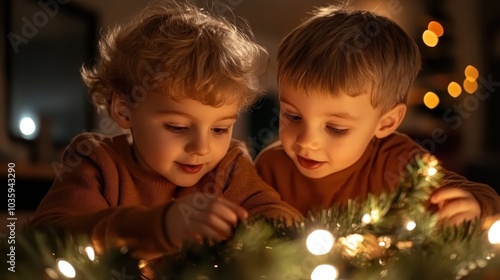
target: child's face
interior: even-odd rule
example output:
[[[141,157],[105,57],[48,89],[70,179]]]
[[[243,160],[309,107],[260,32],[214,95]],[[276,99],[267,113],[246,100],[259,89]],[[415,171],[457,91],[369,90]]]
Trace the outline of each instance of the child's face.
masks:
[[[190,99],[185,99],[179,102],[173,100],[162,94],[152,93],[143,101],[130,111],[130,124],[134,142],[134,153],[139,164],[146,169],[154,172],[166,178],[178,186],[189,187],[197,183],[201,178],[215,167],[227,153],[231,139],[233,126],[237,119],[239,109],[238,104],[225,105],[215,108]]]
[[[345,94],[337,98],[330,97],[314,92],[310,95],[290,87],[285,84],[280,84],[280,139],[286,153],[293,161],[302,174],[311,178],[321,178],[349,167],[358,160],[373,137],[375,132],[379,126],[380,112],[371,106],[369,93],[355,97],[351,97]]]

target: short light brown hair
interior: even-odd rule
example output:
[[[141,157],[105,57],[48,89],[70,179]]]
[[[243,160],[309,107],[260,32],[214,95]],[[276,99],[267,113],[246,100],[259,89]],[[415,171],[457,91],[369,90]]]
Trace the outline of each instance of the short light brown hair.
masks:
[[[313,91],[335,96],[342,94],[354,96],[366,93],[371,93],[371,103],[374,108],[380,108],[382,112],[386,112],[397,104],[406,103],[410,88],[420,69],[421,59],[418,47],[414,41],[403,29],[390,19],[371,12],[331,6],[316,10],[310,18],[296,28],[284,38],[278,49],[278,81],[309,92]]]
[[[138,103],[150,92],[164,92],[177,101],[186,98],[197,100],[204,104],[214,106],[237,102],[243,107],[250,105],[259,97],[263,90],[262,82],[268,63],[268,55],[264,48],[254,42],[253,36],[247,25],[237,27],[226,19],[201,9],[190,2],[158,1],[145,8],[137,17],[127,24],[115,27],[102,37],[99,43],[100,59],[94,68],[81,68],[82,77],[91,94],[93,102],[98,108],[109,110],[113,93],[118,93],[132,106]]]

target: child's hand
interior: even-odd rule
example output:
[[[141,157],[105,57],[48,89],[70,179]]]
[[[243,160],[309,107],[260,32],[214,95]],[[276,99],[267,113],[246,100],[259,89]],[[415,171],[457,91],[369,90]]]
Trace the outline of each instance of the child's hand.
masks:
[[[437,205],[439,213],[439,219],[454,225],[460,224],[466,220],[473,220],[481,215],[481,209],[479,203],[471,193],[462,189],[456,188],[442,188],[435,191],[432,195],[430,200],[432,204]]]
[[[232,202],[222,198],[209,196],[199,193],[197,194],[184,196],[175,201],[170,207],[166,216],[166,227],[168,236],[170,240],[174,245],[179,246],[184,242],[200,242],[204,239],[215,241],[223,240],[231,236],[236,225],[239,219],[246,219],[248,215],[247,210]]]

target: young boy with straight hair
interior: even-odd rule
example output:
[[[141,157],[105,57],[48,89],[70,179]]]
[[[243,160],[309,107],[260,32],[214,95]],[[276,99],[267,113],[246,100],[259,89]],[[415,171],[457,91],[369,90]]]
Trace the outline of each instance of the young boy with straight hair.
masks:
[[[392,20],[369,11],[353,10],[346,7],[329,6],[317,10],[311,17],[288,34],[279,46],[277,58],[280,112],[280,141],[271,145],[258,155],[255,165],[262,178],[279,192],[284,200],[296,208],[305,216],[308,212],[327,208],[335,204],[342,204],[351,199],[364,200],[369,193],[376,195],[394,190],[405,170],[405,166],[418,154],[427,153],[408,136],[395,132],[405,116],[409,91],[420,69],[421,59],[417,45],[409,35]],[[454,224],[500,212],[500,198],[493,189],[486,185],[469,181],[455,173],[444,170],[442,185],[431,197],[430,202],[438,208],[440,218]]]

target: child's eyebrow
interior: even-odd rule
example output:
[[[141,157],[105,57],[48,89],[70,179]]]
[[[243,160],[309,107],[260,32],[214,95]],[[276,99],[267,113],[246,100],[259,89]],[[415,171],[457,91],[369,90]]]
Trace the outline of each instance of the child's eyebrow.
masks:
[[[162,115],[178,115],[183,116],[188,118],[192,118],[193,116],[184,112],[174,110],[170,110],[166,111],[167,110],[160,110],[162,111],[158,111],[157,114]],[[223,117],[217,120],[217,121],[230,120],[237,120],[239,117],[238,113],[233,115],[231,115]]]
[[[330,117],[335,117],[350,120],[355,121],[359,119],[359,117],[354,116],[346,112],[335,112],[328,115]]]

